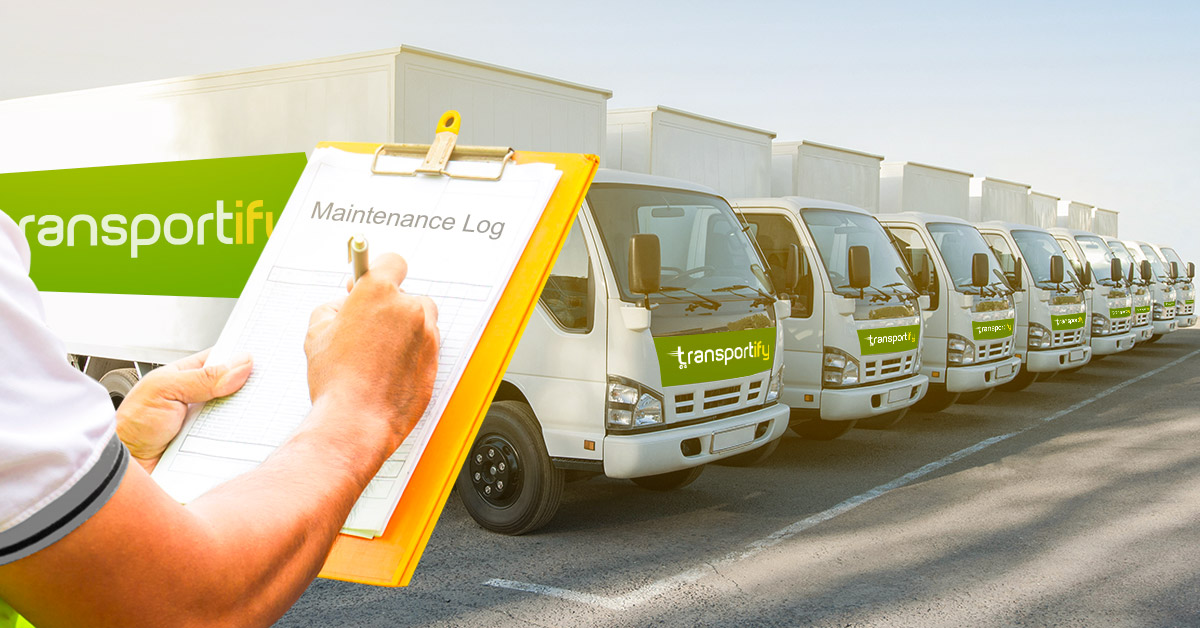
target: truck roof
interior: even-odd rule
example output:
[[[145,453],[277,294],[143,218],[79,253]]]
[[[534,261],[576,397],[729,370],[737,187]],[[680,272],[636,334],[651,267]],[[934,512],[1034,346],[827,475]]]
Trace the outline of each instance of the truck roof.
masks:
[[[1058,235],[1067,235],[1072,237],[1084,235],[1085,236],[1102,237],[1095,233],[1090,231],[1084,230],[1060,227],[1055,227],[1047,229],[1051,234]]]
[[[745,198],[732,201],[735,208],[752,207],[770,207],[784,209],[797,213],[803,209],[829,209],[845,211],[870,215],[870,212],[858,207],[844,203],[799,196],[787,196],[771,198]]]
[[[1047,229],[1040,227],[1026,224],[1001,221],[988,221],[986,222],[976,223],[975,226],[981,230],[987,228],[1000,229],[1008,231],[1020,230],[1037,231],[1049,234],[1050,233]]]
[[[709,187],[682,180],[666,177],[613,169],[600,168],[593,180],[593,184],[601,184],[614,183],[652,187],[679,189],[716,196],[721,196],[718,192]]]
[[[933,222],[938,222],[955,223],[974,226],[971,222],[960,218],[941,214],[922,212],[898,212],[894,213],[882,214],[878,217],[881,223],[896,220],[900,220],[914,222],[921,224],[925,224]]]

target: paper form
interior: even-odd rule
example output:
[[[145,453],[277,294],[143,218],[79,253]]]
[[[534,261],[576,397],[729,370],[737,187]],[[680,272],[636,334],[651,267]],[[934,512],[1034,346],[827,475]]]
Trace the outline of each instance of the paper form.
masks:
[[[315,151],[208,360],[217,364],[244,350],[254,356],[254,369],[244,388],[233,396],[191,409],[179,436],[172,443],[152,475],[169,494],[185,503],[221,483],[256,467],[289,438],[311,410],[303,343],[312,309],[344,294],[351,271],[346,259],[346,241],[357,232],[367,236],[372,258],[388,251],[404,255],[410,268],[402,290],[431,297],[438,306],[441,340],[436,381],[428,408],[398,450],[391,455],[357,501],[342,532],[371,537],[383,531],[497,303],[561,174],[549,164],[507,165],[501,181],[483,182],[444,177],[372,175],[372,157],[324,147]],[[381,156],[380,168],[410,171],[420,159]],[[495,164],[454,164],[461,168],[496,169]]]

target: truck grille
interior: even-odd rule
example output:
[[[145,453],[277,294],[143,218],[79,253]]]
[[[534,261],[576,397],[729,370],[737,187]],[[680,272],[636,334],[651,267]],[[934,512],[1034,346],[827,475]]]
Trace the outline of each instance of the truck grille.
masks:
[[[1115,319],[1111,321],[1111,329],[1113,334],[1118,334],[1126,332],[1131,328],[1131,320],[1133,319],[1127,317],[1122,319]]]
[[[1147,325],[1149,322],[1149,313],[1139,313],[1135,315],[1135,327],[1141,327]]]
[[[1052,348],[1067,347],[1082,343],[1084,336],[1084,330],[1082,329],[1054,331],[1052,339]]]
[[[672,415],[667,417],[667,422],[687,421],[725,414],[751,406],[761,406],[766,390],[769,372],[763,372],[732,383],[728,380],[717,383],[712,382],[682,387],[673,394],[671,408]]]
[[[887,357],[870,360],[864,360],[861,381],[862,385],[901,377],[913,374],[915,370],[917,351],[913,350]]]
[[[978,345],[976,351],[976,362],[980,363],[1007,357],[1011,355],[1013,350],[1013,336],[1005,339],[991,343],[983,344]]]
[[[1194,304],[1185,304],[1177,307],[1177,316],[1188,316],[1194,314]]]

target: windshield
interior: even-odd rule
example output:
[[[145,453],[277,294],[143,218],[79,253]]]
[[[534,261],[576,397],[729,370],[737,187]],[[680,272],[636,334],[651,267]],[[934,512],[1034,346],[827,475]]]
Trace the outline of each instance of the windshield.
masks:
[[[1020,251],[1026,267],[1033,278],[1034,284],[1041,288],[1054,289],[1055,285],[1050,280],[1051,257],[1055,255],[1065,257],[1057,241],[1048,233],[1026,230],[1012,230],[1012,236]],[[1064,263],[1064,282],[1076,282],[1073,270]]]
[[[721,198],[700,193],[652,187],[598,184],[592,186],[586,198],[595,218],[623,298],[633,300],[640,298],[629,290],[629,238],[636,233],[657,234],[661,252],[661,288],[652,301],[687,302],[711,310],[719,309],[724,302],[754,300],[772,302],[771,288],[757,253],[729,205]]]
[[[1100,238],[1095,236],[1081,236],[1074,237],[1087,261],[1091,264],[1093,275],[1098,281],[1111,283],[1114,279],[1111,275],[1111,261],[1116,256]],[[1122,268],[1128,268],[1129,262],[1122,260]],[[1116,277],[1117,281],[1124,277]]]
[[[859,245],[866,246],[870,253],[871,280],[869,290],[874,298],[886,300],[892,297],[902,298],[917,295],[907,283],[908,278],[901,259],[892,243],[877,220],[872,216],[849,211],[826,209],[802,209],[801,215],[814,240],[835,292],[844,296],[858,296],[858,290],[850,288],[848,265],[848,248]]]
[[[980,253],[984,254],[988,261],[987,283],[994,291],[999,288],[1006,287],[1001,280],[999,264],[981,235],[973,226],[954,223],[929,223],[927,227],[938,250],[950,273],[955,286],[961,292],[975,292],[979,290],[972,285],[972,260],[975,254]]]
[[[1160,250],[1165,258],[1167,263],[1174,262],[1179,266],[1181,274],[1186,271],[1186,265],[1172,247],[1160,247]]]
[[[1161,259],[1151,246],[1143,244],[1138,246],[1146,259],[1151,262],[1153,272],[1157,279],[1164,281],[1168,280],[1170,276],[1166,270],[1165,265]]]

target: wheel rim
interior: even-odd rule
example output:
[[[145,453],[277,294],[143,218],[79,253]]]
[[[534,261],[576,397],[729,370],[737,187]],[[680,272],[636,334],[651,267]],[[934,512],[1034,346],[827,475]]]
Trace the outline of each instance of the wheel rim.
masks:
[[[523,474],[519,456],[516,449],[508,439],[499,434],[490,434],[479,441],[471,452],[469,460],[469,471],[473,487],[480,497],[493,506],[503,508],[511,505],[520,494],[523,483]]]

